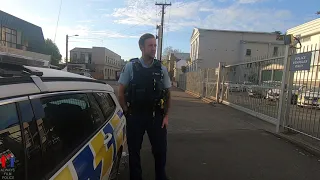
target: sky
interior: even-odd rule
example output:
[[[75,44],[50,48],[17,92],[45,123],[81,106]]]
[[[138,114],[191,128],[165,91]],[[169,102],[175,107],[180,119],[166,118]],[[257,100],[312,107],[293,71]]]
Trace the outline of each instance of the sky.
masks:
[[[149,33],[156,34],[156,25],[161,23],[161,7],[154,4],[157,3],[171,2],[173,4],[165,9],[163,48],[170,46],[183,52],[190,53],[190,38],[194,28],[233,30],[256,31],[268,32],[279,31],[285,32],[288,29],[298,25],[320,17],[316,12],[320,10],[320,0],[314,0],[204,0],[157,0],[49,0],[0,0],[0,10],[20,18],[41,27],[45,38],[50,38],[56,43],[64,59],[66,51],[65,38],[67,34],[71,36],[76,34],[80,36],[69,38],[69,50],[75,47],[85,47],[90,48],[93,46],[105,47],[120,55],[122,59],[127,60],[131,58],[140,57],[141,53],[138,46],[138,41],[140,36],[145,33]]]

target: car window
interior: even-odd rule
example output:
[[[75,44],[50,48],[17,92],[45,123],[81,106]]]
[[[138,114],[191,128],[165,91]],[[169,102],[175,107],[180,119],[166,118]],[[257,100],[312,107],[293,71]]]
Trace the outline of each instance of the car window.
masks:
[[[0,175],[2,179],[24,179],[25,160],[21,128],[17,108],[15,103],[0,105],[0,160],[1,166]]]
[[[116,108],[116,107],[115,103],[110,95],[111,94],[105,93],[93,93],[94,96],[97,100],[100,106],[105,117],[105,119],[109,120],[114,113]]]
[[[98,107],[97,103],[91,99],[94,97],[88,97],[87,94],[64,94],[41,98],[42,99],[33,99],[32,102],[35,112],[35,117],[38,121],[41,136],[42,162],[35,161],[34,165],[42,165],[42,173],[50,176],[55,172],[65,163],[71,158],[73,154],[77,152],[101,127],[104,121],[104,118],[101,111]]]
[[[30,161],[30,159],[34,159],[41,162],[41,152],[40,139],[41,137],[38,130],[37,125],[37,121],[35,121],[34,116],[34,115],[31,104],[29,101],[24,101],[22,102],[18,102],[17,104],[21,113],[21,117],[22,123],[24,130],[24,138],[26,150],[25,151],[27,159],[26,161],[27,163],[27,174],[29,175],[28,179],[39,179],[41,176],[41,168],[38,166],[34,166],[34,161]],[[29,172],[35,172],[38,174],[36,175],[30,176],[32,173]]]
[[[90,93],[89,95],[88,93],[88,97],[90,102],[92,113],[91,112],[92,118],[97,125],[97,126],[100,126],[105,122],[103,114],[99,106],[99,105],[93,95],[93,94]],[[100,127],[96,127],[98,128]]]

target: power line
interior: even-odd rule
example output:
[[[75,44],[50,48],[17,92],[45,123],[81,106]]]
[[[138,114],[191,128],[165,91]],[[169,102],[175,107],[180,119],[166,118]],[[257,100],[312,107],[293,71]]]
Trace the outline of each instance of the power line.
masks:
[[[55,43],[57,31],[59,21],[60,17],[61,10],[62,4],[62,0],[60,2],[60,4],[58,16],[56,27],[55,31],[54,42]]]

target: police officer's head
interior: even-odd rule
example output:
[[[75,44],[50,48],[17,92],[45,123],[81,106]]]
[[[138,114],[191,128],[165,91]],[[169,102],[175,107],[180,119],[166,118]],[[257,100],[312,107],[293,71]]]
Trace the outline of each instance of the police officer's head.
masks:
[[[153,59],[155,57],[157,44],[156,45],[156,40],[154,35],[147,33],[143,35],[142,35],[139,40],[139,45],[140,49],[142,52],[142,56],[148,58]]]

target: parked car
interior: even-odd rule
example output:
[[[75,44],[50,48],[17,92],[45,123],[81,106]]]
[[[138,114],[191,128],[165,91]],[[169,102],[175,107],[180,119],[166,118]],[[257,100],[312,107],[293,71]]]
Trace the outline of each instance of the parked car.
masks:
[[[255,85],[257,86],[252,86],[248,88],[247,93],[248,91],[248,96],[250,97],[261,98],[265,98],[266,94],[265,96],[264,89],[260,86],[259,86]]]
[[[251,87],[255,86],[255,84],[251,82],[247,81],[245,81],[240,85],[241,87],[241,91],[244,92],[248,91]]]
[[[247,88],[248,96],[252,97],[261,98],[277,99],[279,98],[278,91],[277,89],[281,89],[280,88],[281,83],[276,81],[265,81],[258,85],[251,85]]]
[[[241,86],[239,84],[231,82],[232,81],[228,81],[224,82],[224,84],[225,88],[227,88],[229,92],[240,92],[241,90]]]
[[[1,118],[0,129],[0,155],[11,158],[2,167],[14,167],[10,174],[10,179],[30,179],[34,180],[41,179],[102,179],[109,180],[117,178],[122,156],[126,150],[126,119],[111,86],[103,82],[84,76],[55,69],[24,66],[0,63],[0,114]],[[8,171],[0,171],[1,177],[7,177]]]
[[[320,104],[320,94],[319,92],[315,92],[307,91],[309,92],[305,92],[301,93],[298,95],[297,104],[300,107],[315,107],[319,108]]]
[[[299,93],[301,93],[305,91],[306,90],[306,86],[304,85],[297,84],[293,84],[292,88],[291,103],[291,104],[296,105],[297,103]]]
[[[271,101],[275,101],[279,100],[280,96],[280,89],[276,88],[278,89],[269,89],[267,92],[266,99]]]

